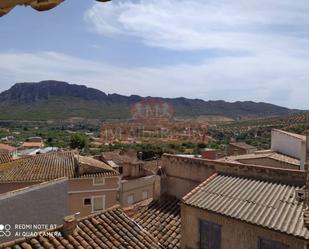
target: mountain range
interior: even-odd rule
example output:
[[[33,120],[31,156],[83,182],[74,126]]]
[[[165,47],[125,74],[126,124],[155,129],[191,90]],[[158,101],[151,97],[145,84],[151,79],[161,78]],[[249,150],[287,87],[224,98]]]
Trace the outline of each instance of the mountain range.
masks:
[[[48,80],[35,83],[18,83],[0,94],[0,119],[5,120],[37,120],[60,119],[66,119],[74,117],[101,119],[125,119],[130,118],[130,110],[132,105],[146,99],[153,99],[160,100],[172,104],[175,110],[175,115],[181,117],[194,117],[204,115],[217,115],[235,119],[238,117],[250,117],[255,118],[259,117],[280,116],[298,112],[300,110],[293,110],[267,103],[258,103],[250,101],[246,101],[242,102],[238,101],[232,103],[220,100],[218,101],[206,101],[198,99],[178,98],[143,97],[135,95],[127,96],[116,94],[107,94],[99,90],[80,85],[70,84],[65,82]]]

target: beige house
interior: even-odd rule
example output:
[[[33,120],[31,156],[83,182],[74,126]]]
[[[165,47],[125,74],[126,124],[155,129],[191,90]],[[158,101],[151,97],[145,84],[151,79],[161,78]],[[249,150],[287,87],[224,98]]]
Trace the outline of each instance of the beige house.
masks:
[[[56,153],[43,154],[19,159],[6,163],[0,165],[0,193],[3,193],[33,185],[42,182],[53,180],[62,177],[68,177],[67,208],[67,214],[80,213],[81,216],[85,216],[94,212],[100,211],[113,206],[118,203],[118,192],[120,188],[120,181],[119,174],[106,164],[91,158],[77,156],[72,152],[58,152]]]
[[[229,156],[232,155],[241,155],[253,153],[257,150],[257,148],[246,143],[242,142],[238,142],[234,143],[231,143],[229,144],[227,153]]]
[[[182,224],[182,229],[181,248],[186,249],[255,249],[299,249],[308,248],[309,242],[309,231],[304,220],[304,200],[299,197],[299,192],[302,187],[284,184],[274,181],[262,181],[249,178],[219,174],[215,173],[196,188],[184,197],[181,210]]]
[[[121,174],[120,201],[121,207],[127,207],[137,203],[145,200],[154,198],[159,197],[161,192],[160,185],[160,177],[156,173],[152,162],[146,162],[137,159],[136,152],[128,151],[130,152],[122,151],[114,151],[112,152],[103,153],[103,160],[107,163],[113,168]]]
[[[40,148],[44,147],[44,142],[43,138],[39,137],[29,137],[21,146],[20,148],[25,149]]]
[[[271,133],[271,149],[269,150],[254,151],[250,153],[239,153],[238,148],[234,154],[231,148],[229,154],[230,156],[218,159],[219,161],[243,163],[244,164],[259,165],[278,168],[288,169],[305,170],[306,154],[306,136],[284,131],[283,130],[273,129]],[[230,147],[234,148],[234,144],[231,144]]]
[[[300,162],[300,169],[304,169],[305,164],[306,160],[306,136],[284,131],[283,130],[273,129],[271,133],[271,150],[291,157],[299,160]]]
[[[299,170],[301,167],[301,163],[299,159],[295,158],[270,150],[266,150],[264,151],[256,151],[255,153],[235,156],[231,156],[223,158],[218,159],[218,161],[227,162],[233,162],[246,164],[251,165],[259,165],[277,168],[290,169]]]
[[[125,179],[121,180],[120,199],[120,203],[122,207],[127,207],[139,202],[143,201],[147,199],[152,199],[159,196],[160,194],[160,177],[156,175],[149,175],[151,176],[147,176],[131,179]]]

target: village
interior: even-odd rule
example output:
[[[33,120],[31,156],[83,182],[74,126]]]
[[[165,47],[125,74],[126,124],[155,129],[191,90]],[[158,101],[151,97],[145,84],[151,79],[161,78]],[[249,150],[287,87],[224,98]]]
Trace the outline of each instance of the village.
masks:
[[[215,248],[248,248],[248,243],[253,248],[307,248],[309,236],[309,222],[306,207],[308,205],[307,174],[309,159],[308,136],[272,128],[270,148],[262,150],[243,142],[230,142],[224,151],[210,148],[200,148],[199,153],[195,151],[176,151],[172,154],[151,152],[129,148],[112,149],[95,155],[84,153],[84,149],[45,147],[43,137],[30,137],[18,148],[5,144],[0,144],[0,202],[1,222],[5,225],[1,231],[1,248],[71,247],[81,247],[123,248],[119,245],[128,245],[124,248],[208,248],[209,243]],[[139,118],[132,118],[133,124],[149,124],[147,129],[173,123],[173,112],[162,118],[166,111],[161,102],[146,102],[140,103],[147,112],[141,112]],[[199,124],[198,132],[204,132],[199,141],[194,133],[183,140],[178,134],[191,128],[187,121],[172,140],[177,138],[179,143],[187,142],[207,144],[207,123]],[[136,138],[127,132],[132,126],[125,126],[122,120],[119,127],[127,127],[121,135],[123,144],[130,144]],[[112,140],[106,140],[106,126],[103,122],[99,140],[102,145],[116,142]],[[167,137],[156,137],[153,143],[164,143]],[[32,224],[45,224],[51,229],[42,229]],[[117,123],[113,123],[109,128],[117,128]],[[13,224],[25,224],[19,227]],[[158,112],[148,112],[152,109]]]
[[[0,249],[309,249],[309,156],[308,47],[309,5],[307,1],[173,0],[0,0]]]

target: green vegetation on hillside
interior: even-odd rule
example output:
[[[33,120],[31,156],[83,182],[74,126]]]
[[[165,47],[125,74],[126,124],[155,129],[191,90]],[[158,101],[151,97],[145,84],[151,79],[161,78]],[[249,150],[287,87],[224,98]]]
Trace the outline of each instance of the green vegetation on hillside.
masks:
[[[234,119],[274,116],[284,115],[295,112],[297,110],[290,110],[286,108],[266,103],[257,103],[249,101],[231,103],[223,101],[205,101],[197,99],[177,98],[156,98],[150,97],[144,98],[136,95],[126,96],[115,94],[108,95],[96,89],[88,88],[84,86],[74,85],[63,82],[53,81],[45,81],[37,83],[22,83],[16,84],[8,90],[0,93],[0,120],[46,120],[55,119],[60,120],[77,117],[92,119],[125,119],[130,118],[130,111],[133,104],[145,100],[155,100],[167,102],[174,107],[176,116],[183,117],[194,117],[202,115],[214,115],[228,117]]]

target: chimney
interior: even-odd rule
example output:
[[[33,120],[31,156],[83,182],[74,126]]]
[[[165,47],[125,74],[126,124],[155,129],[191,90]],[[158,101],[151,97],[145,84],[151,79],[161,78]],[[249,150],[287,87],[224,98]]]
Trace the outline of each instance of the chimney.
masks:
[[[64,221],[62,229],[62,233],[65,238],[67,238],[71,235],[72,235],[74,231],[77,227],[77,222],[76,215],[72,215],[64,217]]]
[[[75,172],[75,176],[78,177],[80,176],[80,165],[79,158],[79,154],[75,156],[74,157],[74,164]]]

